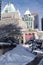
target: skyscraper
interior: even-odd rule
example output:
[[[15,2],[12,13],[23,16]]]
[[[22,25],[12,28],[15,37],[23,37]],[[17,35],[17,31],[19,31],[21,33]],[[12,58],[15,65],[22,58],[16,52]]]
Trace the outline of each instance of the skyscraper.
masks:
[[[41,20],[41,26],[43,32],[43,17]]]
[[[23,17],[23,21],[25,21],[27,25],[27,28],[30,29],[34,29],[34,17],[32,16],[30,11],[28,10],[27,9]]]
[[[1,19],[1,0],[0,1],[0,21]]]
[[[34,29],[39,29],[39,21],[38,14],[36,13],[32,13],[32,14],[34,17]]]

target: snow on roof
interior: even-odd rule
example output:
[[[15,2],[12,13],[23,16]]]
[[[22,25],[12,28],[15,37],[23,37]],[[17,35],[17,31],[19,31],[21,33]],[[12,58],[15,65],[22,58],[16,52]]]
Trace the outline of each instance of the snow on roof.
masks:
[[[17,11],[19,15],[20,17],[21,15],[21,14],[19,10],[19,8]]]
[[[25,65],[30,62],[35,58],[35,55],[34,55],[28,51],[25,51],[27,50],[23,47],[19,45],[17,47],[10,51],[6,53],[2,56],[0,56],[0,65]]]
[[[11,12],[15,12],[16,10],[13,4],[12,3],[8,3],[4,8],[2,11],[2,13]]]
[[[31,16],[31,12],[28,10],[30,9],[26,10],[26,11],[24,15],[30,14]]]

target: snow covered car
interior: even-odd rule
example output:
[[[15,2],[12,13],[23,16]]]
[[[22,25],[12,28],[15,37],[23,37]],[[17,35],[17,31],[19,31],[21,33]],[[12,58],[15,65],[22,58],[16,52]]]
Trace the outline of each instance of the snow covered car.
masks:
[[[41,48],[42,42],[43,41],[39,39],[35,39],[34,42],[36,42],[37,46],[37,48]]]
[[[37,49],[32,51],[34,52],[32,53],[37,54],[43,54],[43,51],[39,49]]]

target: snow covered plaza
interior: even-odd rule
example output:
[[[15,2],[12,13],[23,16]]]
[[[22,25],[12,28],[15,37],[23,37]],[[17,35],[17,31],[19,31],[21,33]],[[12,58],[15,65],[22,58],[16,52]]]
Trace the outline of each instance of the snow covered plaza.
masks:
[[[1,56],[0,57],[0,65],[26,65],[27,63],[32,61],[35,57],[36,56],[31,53],[27,51],[26,50],[25,48],[19,45],[17,47],[10,51],[9,51],[3,55]]]
[[[0,65],[32,65],[35,64],[35,65],[43,65],[43,59],[41,60],[41,57],[39,56],[39,59],[38,58],[36,58],[37,56],[33,54],[28,49],[25,48],[23,46],[19,45],[15,48],[14,49],[5,53],[4,55],[0,56]],[[39,60],[41,60],[40,63]],[[43,56],[42,56],[43,57]],[[35,58],[36,58],[36,59]],[[37,59],[38,59],[38,60]],[[36,63],[35,62],[36,62]]]

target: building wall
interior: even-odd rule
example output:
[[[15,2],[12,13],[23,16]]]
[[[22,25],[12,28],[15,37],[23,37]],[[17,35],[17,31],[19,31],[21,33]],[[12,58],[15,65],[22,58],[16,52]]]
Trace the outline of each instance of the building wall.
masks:
[[[34,29],[39,29],[39,21],[38,14],[36,13],[32,13],[32,14],[34,17]]]
[[[28,30],[23,31],[23,43],[25,43],[27,39],[28,40],[32,37],[31,36],[32,36],[34,35],[31,35],[29,39],[29,33],[30,34],[32,34],[34,33],[35,37],[35,39],[42,39],[43,41],[43,32],[38,30],[38,29],[31,30],[27,29]],[[28,35],[26,40],[25,36],[27,34]]]
[[[15,25],[19,26],[23,28],[27,28],[27,26],[25,22],[23,21],[22,20],[22,19],[17,11],[15,12],[5,13],[1,14],[0,26],[2,25],[13,24],[17,24]]]
[[[15,13],[6,13],[1,15],[1,23],[6,24],[15,23],[13,24],[18,24],[18,22],[16,20],[20,19],[15,17],[19,14],[15,15],[16,11]],[[18,15],[18,17],[19,17],[19,16]]]
[[[27,15],[29,14],[25,15],[24,14],[23,21],[25,21],[27,25],[27,28],[32,29],[34,29],[34,17],[31,15]]]

